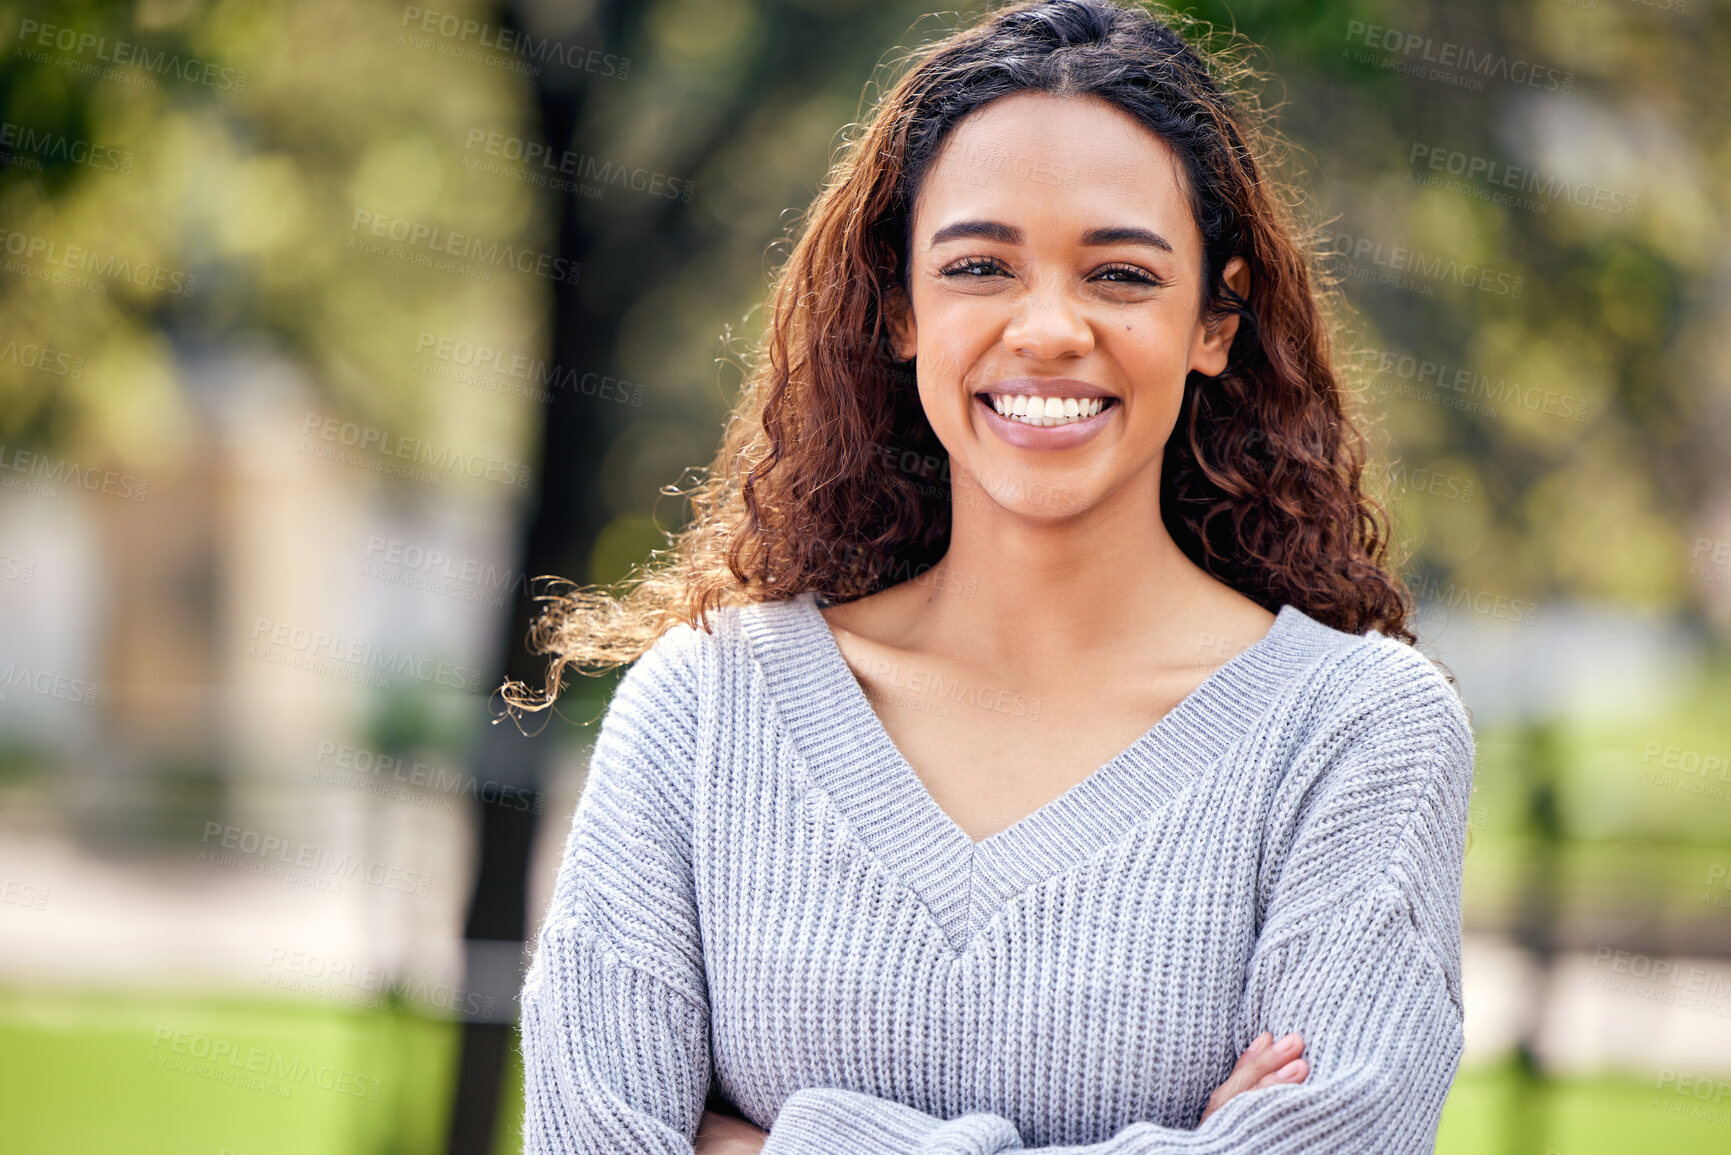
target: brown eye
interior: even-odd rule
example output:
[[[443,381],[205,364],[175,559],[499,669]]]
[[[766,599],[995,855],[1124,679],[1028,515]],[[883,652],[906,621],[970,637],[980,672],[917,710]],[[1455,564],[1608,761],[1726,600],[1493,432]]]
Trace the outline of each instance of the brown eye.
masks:
[[[1104,268],[1098,276],[1103,277],[1114,275],[1125,278],[1111,283],[1129,284],[1136,283],[1157,286],[1167,284],[1164,280],[1150,274],[1146,271],[1135,266],[1121,265],[1115,265]]]
[[[942,276],[960,276],[979,277],[983,274],[975,270],[982,270],[986,273],[1003,272],[1003,267],[996,259],[988,257],[969,257],[954,263],[940,271]]]

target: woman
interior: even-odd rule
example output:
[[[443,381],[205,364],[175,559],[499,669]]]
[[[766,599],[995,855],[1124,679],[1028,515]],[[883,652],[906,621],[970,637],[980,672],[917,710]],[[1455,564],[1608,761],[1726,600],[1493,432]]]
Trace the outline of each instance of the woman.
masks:
[[[1461,1051],[1459,887],[1474,739],[1450,682],[1411,645],[1403,585],[1385,568],[1385,515],[1361,490],[1362,442],[1345,415],[1312,278],[1266,161],[1272,138],[1169,27],[1106,0],[1046,0],[1001,11],[922,50],[833,173],[773,290],[770,320],[736,415],[669,560],[636,576],[622,601],[578,590],[539,624],[554,694],[566,669],[632,662],[607,711],[522,997],[527,1151],[987,1152],[1056,1146],[1071,1152],[1428,1151]]]

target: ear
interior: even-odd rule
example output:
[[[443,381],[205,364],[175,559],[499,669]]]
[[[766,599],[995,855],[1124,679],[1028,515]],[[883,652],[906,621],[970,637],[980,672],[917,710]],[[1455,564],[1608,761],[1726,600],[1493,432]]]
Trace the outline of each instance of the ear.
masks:
[[[1216,316],[1200,318],[1195,333],[1189,368],[1206,376],[1216,376],[1224,370],[1228,362],[1231,346],[1241,318],[1235,313],[1224,313]],[[1242,257],[1232,257],[1222,272],[1223,279],[1240,296],[1248,299],[1250,287],[1249,269]]]
[[[917,348],[917,326],[914,319],[910,300],[898,281],[893,281],[884,295],[885,320],[891,336],[891,344],[897,356],[904,361],[914,359]]]

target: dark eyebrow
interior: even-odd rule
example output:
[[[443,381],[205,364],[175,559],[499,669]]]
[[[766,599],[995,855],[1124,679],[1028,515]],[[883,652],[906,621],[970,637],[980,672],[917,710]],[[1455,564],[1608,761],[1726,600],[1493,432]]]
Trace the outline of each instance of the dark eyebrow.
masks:
[[[964,220],[947,225],[934,234],[930,243],[935,246],[951,240],[974,238],[1014,245],[1023,244],[1024,237],[1020,228],[999,222],[983,220]],[[1094,228],[1083,234],[1080,242],[1086,247],[1101,247],[1120,244],[1137,244],[1153,247],[1169,253],[1174,251],[1172,245],[1163,237],[1149,230],[1131,226]]]
[[[1154,247],[1169,253],[1174,251],[1172,245],[1162,236],[1149,230],[1138,227],[1122,226],[1093,229],[1083,235],[1082,242],[1085,246],[1106,246],[1118,244],[1136,244]]]
[[[1023,233],[1019,228],[998,222],[982,220],[964,220],[949,224],[938,231],[932,238],[930,243],[934,247],[947,241],[959,239],[975,238],[1007,244],[1018,245],[1023,242]]]

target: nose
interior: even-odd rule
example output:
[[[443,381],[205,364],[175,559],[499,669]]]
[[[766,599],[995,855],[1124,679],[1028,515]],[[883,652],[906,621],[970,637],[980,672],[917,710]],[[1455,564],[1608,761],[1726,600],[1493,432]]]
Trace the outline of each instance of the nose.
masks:
[[[1043,277],[1032,282],[1031,287],[1019,297],[1003,334],[1003,343],[1016,354],[1038,358],[1081,357],[1090,352],[1094,344],[1093,331],[1082,311],[1057,277]]]

